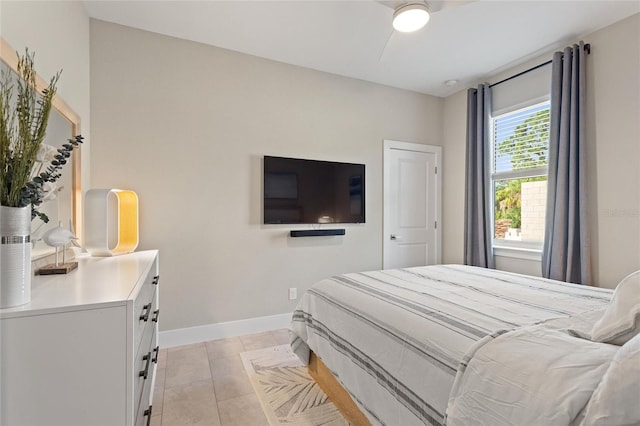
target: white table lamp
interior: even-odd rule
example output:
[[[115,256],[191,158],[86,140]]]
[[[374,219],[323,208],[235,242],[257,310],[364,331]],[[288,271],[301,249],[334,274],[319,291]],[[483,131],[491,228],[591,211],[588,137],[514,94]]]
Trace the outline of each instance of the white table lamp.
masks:
[[[84,244],[87,251],[93,256],[111,256],[133,252],[138,245],[139,236],[138,221],[138,198],[135,191],[115,189],[92,189],[86,192],[85,200],[84,223],[85,227]]]

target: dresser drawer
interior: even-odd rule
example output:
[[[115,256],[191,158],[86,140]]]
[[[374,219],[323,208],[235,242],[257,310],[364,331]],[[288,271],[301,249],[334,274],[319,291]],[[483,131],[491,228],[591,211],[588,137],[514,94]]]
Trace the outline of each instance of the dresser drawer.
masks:
[[[155,368],[157,364],[159,348],[157,345],[157,337],[155,323],[147,325],[141,344],[135,358],[134,381],[133,380],[134,388],[133,396],[136,404],[148,405],[148,402],[140,402],[145,387],[149,386],[152,384],[155,373]]]
[[[150,270],[149,274],[145,279],[143,284],[134,302],[133,314],[134,330],[133,336],[134,342],[134,354],[138,351],[144,332],[146,326],[151,323],[154,316],[154,312],[157,308],[156,303],[157,298],[156,296],[159,279],[159,275],[157,275],[157,259]]]
[[[137,413],[135,422],[135,426],[149,426],[151,421],[151,416],[153,415],[152,408],[151,404],[143,405],[141,404]]]
[[[148,352],[151,357],[148,369],[148,374],[146,379],[139,375],[140,380],[136,381],[136,398],[140,394],[135,408],[136,416],[134,424],[137,426],[149,425],[152,414],[151,399],[152,392],[153,379],[155,375],[157,362],[158,358],[159,348],[156,344],[156,333],[154,331],[151,343],[151,350]],[[146,368],[146,359],[143,367]]]

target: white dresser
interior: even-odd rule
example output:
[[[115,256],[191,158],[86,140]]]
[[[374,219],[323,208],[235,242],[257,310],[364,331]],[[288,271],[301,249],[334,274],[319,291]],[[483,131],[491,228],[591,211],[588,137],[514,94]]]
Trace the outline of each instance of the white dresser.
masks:
[[[78,269],[66,275],[35,276],[32,285],[32,301],[24,306],[0,310],[0,426],[24,425],[53,426],[83,425],[135,426],[148,424],[151,416],[151,398],[158,353],[157,339],[159,311],[158,304],[158,251],[145,251],[113,257],[80,257]]]

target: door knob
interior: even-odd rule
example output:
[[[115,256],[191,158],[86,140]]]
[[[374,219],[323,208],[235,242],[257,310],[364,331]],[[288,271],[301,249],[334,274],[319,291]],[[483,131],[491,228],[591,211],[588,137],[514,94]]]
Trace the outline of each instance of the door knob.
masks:
[[[390,237],[391,240],[401,240],[401,237],[395,234],[391,234]]]

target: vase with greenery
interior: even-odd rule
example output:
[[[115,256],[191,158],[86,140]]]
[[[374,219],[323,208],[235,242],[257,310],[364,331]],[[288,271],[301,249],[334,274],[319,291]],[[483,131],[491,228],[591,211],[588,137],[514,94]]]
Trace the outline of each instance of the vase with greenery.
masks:
[[[52,77],[47,87],[40,93],[37,88],[33,54],[26,50],[24,56],[18,55],[17,75],[10,71],[3,70],[0,79],[0,260],[0,309],[27,303],[30,299],[31,265],[30,221],[37,217],[48,223],[48,217],[37,209],[47,197],[46,189],[61,177],[61,169],[70,159],[73,149],[82,143],[83,138],[79,135],[69,140],[51,156],[46,167],[42,168],[42,150],[49,148],[43,142],[60,72]]]

